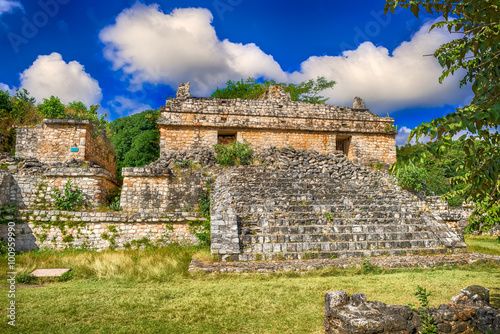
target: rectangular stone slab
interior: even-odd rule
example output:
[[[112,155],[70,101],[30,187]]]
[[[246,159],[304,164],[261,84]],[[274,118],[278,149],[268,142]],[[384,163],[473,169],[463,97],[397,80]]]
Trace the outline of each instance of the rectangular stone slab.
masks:
[[[34,270],[31,274],[37,277],[60,277],[65,273],[71,271],[71,268],[51,268],[49,269],[38,269]]]

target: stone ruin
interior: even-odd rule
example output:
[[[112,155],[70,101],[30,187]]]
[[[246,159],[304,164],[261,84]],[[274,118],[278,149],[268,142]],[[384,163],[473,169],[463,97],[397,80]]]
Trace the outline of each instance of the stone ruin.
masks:
[[[94,135],[92,126],[88,121],[46,120],[38,127],[18,130],[15,158],[4,154],[0,158],[0,199],[0,205],[14,201],[21,209],[23,224],[18,224],[20,251],[37,247],[62,248],[69,246],[86,246],[97,249],[126,247],[139,240],[154,242],[197,242],[195,235],[206,218],[199,212],[199,201],[210,185],[212,253],[226,260],[294,259],[460,252],[465,250],[464,238],[452,227],[466,218],[459,212],[453,212],[441,201],[434,198],[423,199],[400,189],[384,171],[371,169],[393,163],[396,158],[395,133],[392,118],[373,115],[358,98],[352,108],[290,101],[290,95],[274,85],[260,100],[205,98],[191,97],[188,84],[180,84],[176,99],[167,101],[158,120],[161,154],[158,160],[142,168],[122,168],[123,183],[116,178],[115,154],[107,139]],[[222,168],[215,164],[213,144],[248,141],[255,151],[253,165]],[[50,209],[55,189],[61,189],[70,178],[82,191],[93,209],[85,212],[62,212]],[[122,186],[120,203],[123,212],[97,212],[117,186]]]
[[[413,334],[420,333],[422,327],[420,315],[408,306],[398,305],[390,305],[377,301],[367,301],[366,295],[361,293],[355,293],[350,296],[344,291],[332,291],[325,294],[325,309],[324,326],[326,334],[353,334],[357,333],[370,334]],[[437,308],[432,307],[429,314],[434,318],[433,323],[437,328],[437,333],[479,333],[483,334],[494,333],[500,333],[500,310],[491,306],[489,302],[489,290],[481,286],[473,285],[462,289],[460,293],[451,298],[450,303],[441,305]]]

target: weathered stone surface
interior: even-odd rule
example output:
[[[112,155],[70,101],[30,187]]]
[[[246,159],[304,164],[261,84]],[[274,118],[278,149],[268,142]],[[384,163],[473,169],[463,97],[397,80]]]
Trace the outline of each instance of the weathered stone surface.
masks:
[[[359,97],[355,97],[354,100],[353,105],[353,109],[365,109],[365,104],[363,100]]]
[[[316,270],[326,268],[345,268],[357,266],[362,266],[364,259],[352,257],[350,258],[320,259],[304,260],[281,260],[224,262],[204,262],[196,260],[192,260],[188,270],[193,271],[201,271],[207,273],[270,273],[282,271],[288,271],[305,272],[311,270]],[[375,257],[369,259],[369,264],[383,268],[404,268],[419,267],[428,268],[438,266],[446,266],[465,265],[475,263],[494,263],[500,265],[500,256],[495,256],[476,253],[457,253],[459,254],[437,255],[413,255],[399,256],[395,255]]]
[[[90,122],[86,120],[58,119],[44,119],[42,123],[33,128],[22,128],[17,130],[16,147],[16,157],[27,158],[35,158],[43,163],[60,163],[67,162],[73,159],[97,164],[103,167],[116,176],[116,156],[113,148],[108,138],[102,134],[96,135],[96,130]]]
[[[386,255],[418,254],[422,252],[440,253],[465,251],[465,245],[462,235],[452,228],[440,215],[447,210],[435,204],[425,206],[425,200],[403,190],[384,171],[374,171],[346,160],[342,153],[325,154],[288,148],[279,149],[271,148],[257,154],[257,160],[263,165],[243,166],[221,170],[212,188],[213,215],[220,217],[212,226],[217,232],[213,234],[212,253],[226,256],[231,249],[232,259],[247,260],[272,259],[291,259],[345,257],[364,257]],[[432,207],[438,208],[443,212],[432,212]]]
[[[5,154],[0,157],[0,165],[7,165],[8,169],[0,171],[0,203],[13,202],[23,208],[48,208],[53,206],[55,189],[63,190],[67,181],[71,179],[73,186],[77,186],[81,191],[88,206],[96,208],[102,205],[108,204],[107,196],[111,189],[120,185],[120,181],[111,173],[97,164],[73,159],[65,162],[41,163],[37,158],[14,158]]]
[[[356,333],[371,334],[417,334],[421,328],[420,316],[408,306],[390,305],[375,301],[367,301],[365,295],[357,293],[347,298],[347,293],[343,291],[326,292],[325,299],[325,316],[324,325],[326,334],[352,334]],[[437,328],[439,333],[500,333],[500,310],[492,307],[489,303],[488,289],[478,286],[471,286],[462,289],[462,293],[452,298],[451,303],[430,309],[430,315],[434,318],[433,323]]]
[[[212,146],[218,143],[219,134],[234,135],[237,141],[249,141],[253,148],[258,151],[274,146],[279,148],[291,146],[300,149],[314,150],[323,153],[331,153],[342,146],[349,160],[366,163],[379,161],[387,163],[395,163],[396,156],[395,133],[392,129],[393,119],[389,117],[380,117],[364,109],[354,109],[321,104],[311,104],[304,102],[290,101],[289,96],[281,87],[273,86],[258,100],[204,98],[193,98],[181,93],[182,98],[167,101],[166,106],[161,109],[161,117],[158,122],[160,133],[160,145],[162,153],[174,151],[190,151],[196,149],[212,150]]]
[[[195,234],[199,232],[199,224],[195,224],[206,219],[197,212],[147,213],[88,212],[80,212],[49,210],[21,210],[20,222],[15,223],[16,251],[29,251],[35,249],[52,249],[61,250],[67,247],[79,247],[97,250],[102,250],[110,248],[121,249],[128,247],[143,247],[148,243],[164,245],[174,242],[185,244],[198,244],[198,240]],[[0,223],[0,238],[6,240],[8,233],[8,225]]]

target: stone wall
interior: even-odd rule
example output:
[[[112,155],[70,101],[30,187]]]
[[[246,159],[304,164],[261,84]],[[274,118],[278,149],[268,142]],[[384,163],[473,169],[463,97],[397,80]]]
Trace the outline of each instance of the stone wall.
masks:
[[[18,128],[16,131],[16,144],[15,149],[17,157],[30,158],[37,158],[38,137],[42,129],[42,124],[32,128]]]
[[[171,168],[160,168],[146,167],[144,168],[123,168],[122,173],[124,178],[120,204],[124,211],[131,212],[158,212],[189,211],[198,208],[200,198],[205,190],[205,184],[209,177],[204,176],[201,169],[177,167]]]
[[[110,212],[77,212],[33,210],[21,211],[21,221],[16,223],[16,251],[27,251],[35,249],[63,249],[67,247],[82,247],[97,250],[101,250],[109,248],[123,249],[124,248],[152,244],[162,245],[174,242],[193,244],[197,244],[198,240],[195,235],[203,218],[197,213],[184,212],[180,213],[152,214],[133,214]],[[7,224],[0,224],[0,238],[5,240],[7,235]]]
[[[73,160],[91,161],[100,165],[112,173],[116,175],[116,159],[114,151],[108,139],[103,135],[96,135],[96,130],[88,120],[56,120],[44,119],[43,123],[34,128],[26,128],[18,129],[16,141],[16,157],[29,158],[35,158],[44,163],[59,163]]]
[[[90,207],[96,208],[102,205],[108,204],[107,197],[109,191],[119,185],[119,180],[106,170],[102,168],[84,168],[80,167],[70,168],[60,168],[54,167],[50,168],[38,167],[31,168],[21,168],[18,170],[12,170],[9,174],[12,180],[9,184],[9,188],[7,192],[8,201],[17,203],[20,207],[27,208],[48,208],[53,206],[54,200],[55,189],[63,190],[69,179],[71,179],[73,186],[78,186],[82,192],[85,200]]]
[[[12,179],[11,175],[7,172],[2,170],[0,170],[0,207],[8,202],[9,202],[10,196],[11,179]]]
[[[352,334],[356,333],[373,334],[387,334],[418,333],[422,328],[420,316],[408,306],[398,305],[391,305],[376,301],[367,301],[365,294],[357,293],[350,296],[344,291],[326,292],[325,299],[325,312],[324,325],[326,334]],[[437,333],[500,333],[500,310],[492,307],[489,303],[489,290],[479,286],[469,286],[451,299],[450,303],[441,305],[437,308],[431,308],[430,313],[434,319],[433,323],[437,328]]]
[[[231,135],[236,134],[239,141],[246,140],[252,144],[254,149],[259,150],[271,147],[293,147],[303,149],[315,150],[321,153],[330,153],[337,148],[336,139],[352,139],[348,159],[363,162],[381,161],[389,164],[395,162],[396,156],[395,134],[398,132],[393,129],[393,119],[389,117],[380,117],[365,109],[357,109],[320,104],[312,104],[290,100],[288,95],[281,92],[268,91],[262,99],[255,100],[207,98],[193,98],[186,92],[187,86],[182,86],[178,98],[167,101],[166,106],[161,109],[161,117],[158,121],[161,136],[160,147],[162,152],[179,151],[201,148],[211,150],[213,145],[218,143],[218,135]]]

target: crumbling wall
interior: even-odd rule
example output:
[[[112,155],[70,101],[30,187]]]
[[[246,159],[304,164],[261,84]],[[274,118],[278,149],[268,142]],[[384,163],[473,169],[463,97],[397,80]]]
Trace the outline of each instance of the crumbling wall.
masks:
[[[161,136],[160,147],[162,152],[200,148],[211,149],[217,142],[217,131],[227,135],[236,133],[239,141],[246,140],[251,143],[254,149],[259,150],[271,147],[292,147],[315,150],[321,153],[332,153],[336,148],[336,136],[342,135],[342,140],[352,136],[352,146],[347,157],[351,160],[366,163],[379,160],[391,165],[396,159],[395,131],[393,127],[394,120],[389,117],[380,117],[371,113],[366,109],[357,109],[320,104],[313,104],[290,100],[288,94],[273,86],[260,100],[205,98],[193,98],[186,92],[187,86],[182,85],[177,99],[169,100],[161,111],[161,117],[158,121]]]
[[[0,170],[0,206],[1,206],[5,204],[9,201],[10,197],[10,193],[11,175],[5,171]]]
[[[24,128],[18,129],[16,141],[16,157],[27,158],[35,158],[44,163],[52,164],[65,162],[73,160],[90,161],[94,162],[107,169],[111,173],[116,175],[116,157],[114,151],[108,139],[102,135],[96,135],[95,130],[90,122],[86,120],[50,119],[44,119],[43,123],[34,128]]]
[[[186,244],[198,244],[198,240],[195,235],[198,231],[197,222],[205,220],[195,212],[170,213],[166,214],[135,214],[112,212],[79,212],[47,210],[22,210],[20,220],[15,223],[16,245],[16,251],[28,251],[36,249],[55,249],[59,250],[69,247],[80,247],[97,250],[112,248],[120,249],[137,246],[144,246],[150,243],[162,245],[174,242]],[[7,225],[0,223],[0,238],[5,240],[7,236]]]
[[[357,293],[350,296],[344,291],[326,292],[325,299],[325,312],[324,325],[326,334],[352,334],[356,333],[373,334],[419,333],[422,329],[420,316],[408,306],[387,304],[377,301],[367,301],[365,294]],[[430,308],[430,314],[434,319],[433,323],[437,328],[438,333],[500,333],[500,310],[492,307],[489,303],[489,289],[474,285],[462,289],[460,293],[451,298],[450,303],[441,305],[437,308]]]
[[[198,207],[200,198],[205,188],[205,179],[200,170],[179,167],[175,169],[161,168],[123,168],[122,173],[124,178],[120,204],[124,211],[133,212],[157,212],[188,211]]]
[[[42,128],[42,125],[39,125],[33,128],[18,128],[16,131],[16,144],[15,149],[16,153],[16,157],[31,158],[37,158],[37,151],[39,134]]]
[[[96,208],[102,205],[108,204],[106,198],[110,190],[119,185],[119,180],[106,170],[102,168],[78,168],[54,168],[47,170],[43,168],[36,168],[22,169],[12,174],[13,182],[10,182],[9,201],[17,203],[20,207],[27,208],[49,208],[53,206],[54,200],[55,188],[63,191],[65,186],[70,178],[73,186],[78,186],[84,196],[84,198],[90,206]]]

